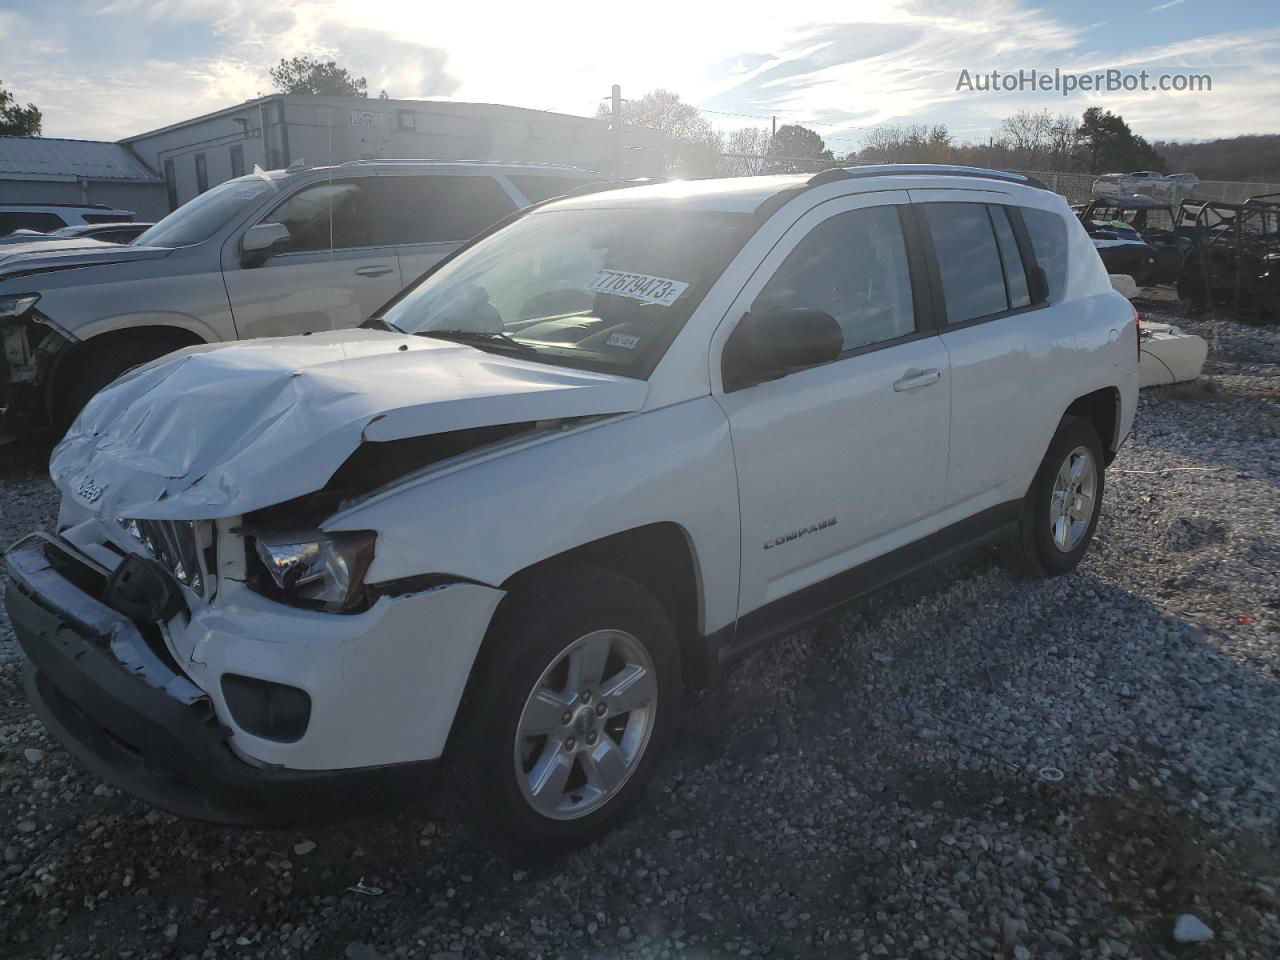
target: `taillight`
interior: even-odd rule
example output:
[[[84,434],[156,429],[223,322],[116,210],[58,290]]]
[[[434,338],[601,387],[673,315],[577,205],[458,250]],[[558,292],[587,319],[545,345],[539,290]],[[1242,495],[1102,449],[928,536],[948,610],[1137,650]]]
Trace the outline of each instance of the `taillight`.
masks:
[[[1135,347],[1137,359],[1140,363],[1141,357],[1141,315],[1135,306],[1130,301],[1130,305],[1133,312],[1133,317],[1135,328]]]

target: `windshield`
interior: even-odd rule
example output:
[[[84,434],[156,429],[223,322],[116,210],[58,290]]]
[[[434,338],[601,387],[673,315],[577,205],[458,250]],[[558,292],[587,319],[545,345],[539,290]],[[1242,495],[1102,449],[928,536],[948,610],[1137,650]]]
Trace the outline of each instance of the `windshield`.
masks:
[[[386,310],[380,319],[405,332],[467,341],[481,348],[515,353],[549,362],[635,377],[646,377],[728,260],[746,238],[751,215],[685,211],[595,208],[559,210],[552,208],[521,218],[457,255]]]
[[[141,234],[134,242],[139,245],[170,247],[186,246],[204,241],[247,208],[278,187],[275,183],[255,175],[226,182],[209,190],[186,203]]]

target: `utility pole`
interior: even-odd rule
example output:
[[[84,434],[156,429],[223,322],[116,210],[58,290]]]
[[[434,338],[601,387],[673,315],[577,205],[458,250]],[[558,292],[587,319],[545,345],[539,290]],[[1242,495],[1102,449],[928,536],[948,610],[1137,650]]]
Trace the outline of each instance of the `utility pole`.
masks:
[[[611,91],[612,146],[613,173],[620,178],[624,175],[623,164],[623,138],[622,101],[620,84],[613,84]]]

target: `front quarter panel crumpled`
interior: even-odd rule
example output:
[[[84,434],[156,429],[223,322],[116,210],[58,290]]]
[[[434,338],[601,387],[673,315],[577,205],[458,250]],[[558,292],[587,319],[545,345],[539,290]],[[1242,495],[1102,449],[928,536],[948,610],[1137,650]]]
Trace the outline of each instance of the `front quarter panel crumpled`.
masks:
[[[422,574],[447,574],[497,586],[525,568],[576,547],[649,524],[674,523],[687,535],[699,581],[700,628],[705,634],[730,622],[736,615],[740,543],[736,476],[727,421],[718,405],[709,396],[576,428],[485,458],[471,459],[408,479],[325,522],[325,530],[376,530],[377,551],[366,580],[377,583]]]

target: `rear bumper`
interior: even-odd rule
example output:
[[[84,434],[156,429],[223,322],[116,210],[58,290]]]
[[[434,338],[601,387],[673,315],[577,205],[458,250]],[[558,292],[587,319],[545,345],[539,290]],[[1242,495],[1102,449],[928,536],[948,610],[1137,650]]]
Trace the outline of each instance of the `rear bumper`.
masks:
[[[179,815],[222,824],[283,824],[359,814],[425,791],[430,786],[430,761],[339,771],[301,771],[249,764],[229,748],[230,730],[219,721],[208,695],[167,662],[164,647],[152,647],[138,626],[94,598],[93,585],[98,574],[55,541],[34,535],[16,545],[5,555],[9,576],[6,603],[16,635],[27,656],[26,688],[34,709],[52,733],[91,771],[136,796]]]

